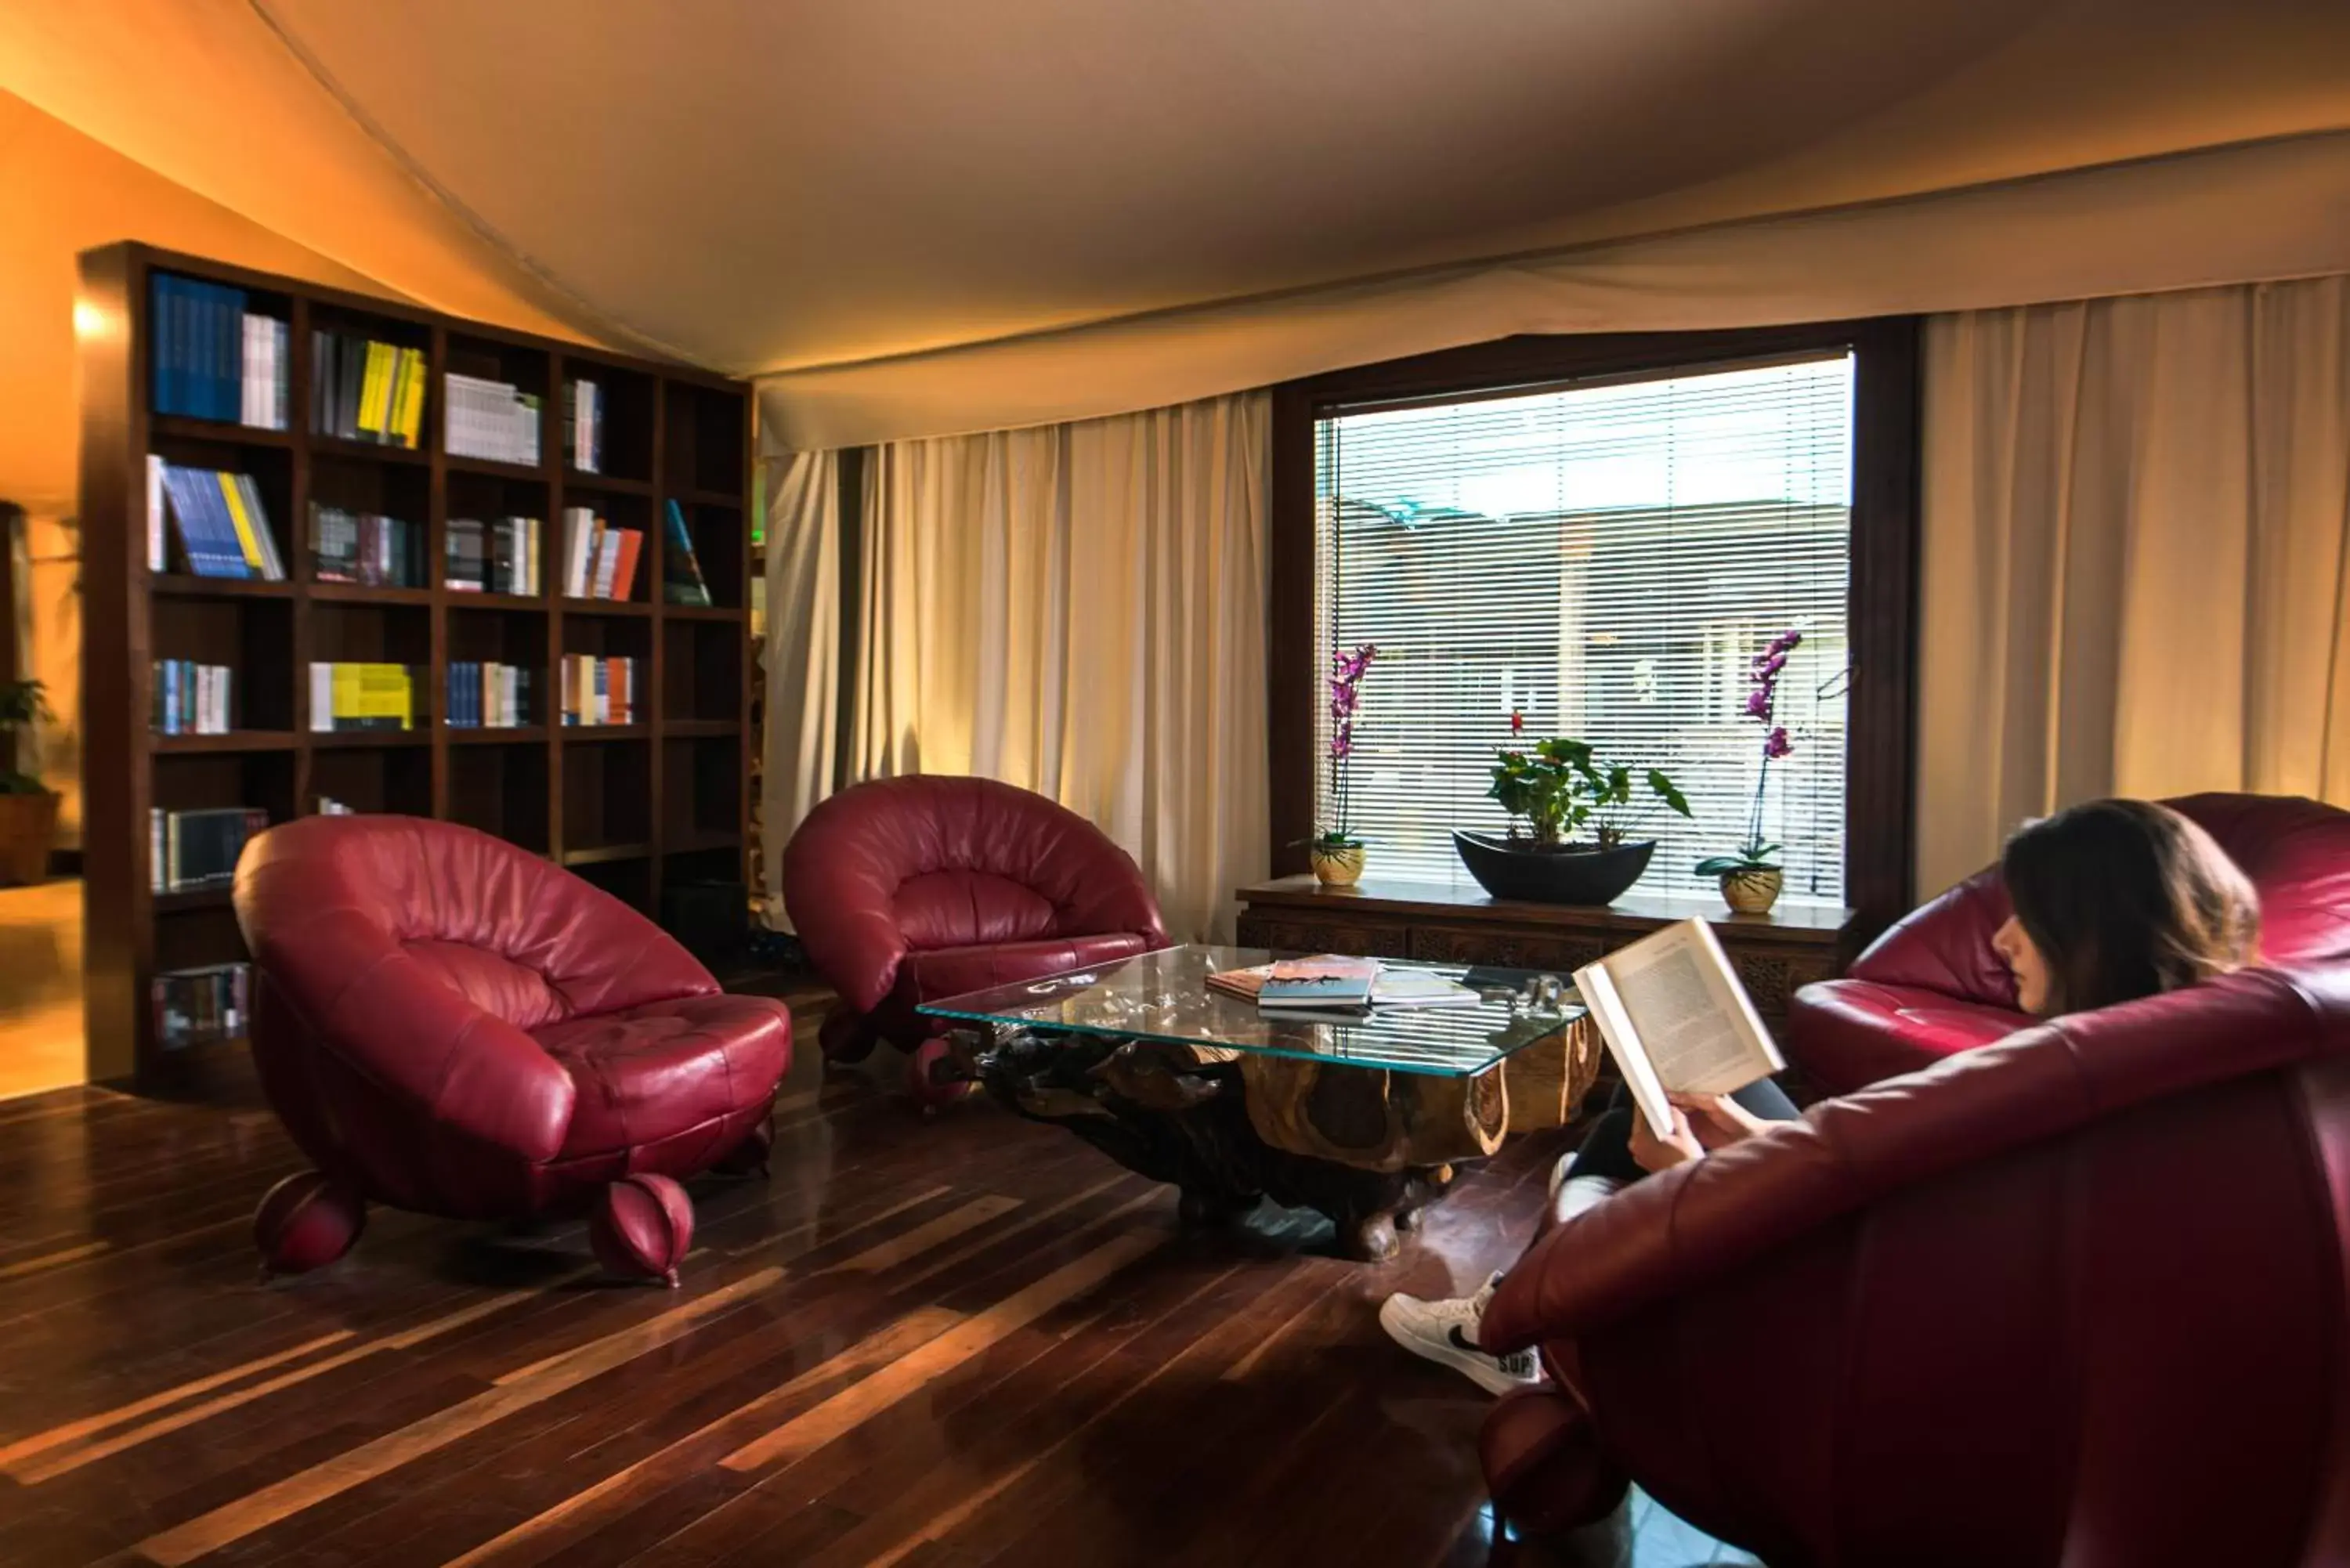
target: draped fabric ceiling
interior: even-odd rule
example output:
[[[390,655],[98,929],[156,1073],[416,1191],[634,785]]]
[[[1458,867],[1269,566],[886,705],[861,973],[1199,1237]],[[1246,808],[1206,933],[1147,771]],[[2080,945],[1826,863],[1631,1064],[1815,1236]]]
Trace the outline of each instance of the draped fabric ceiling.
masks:
[[[809,447],[1070,419],[1174,402],[1344,363],[1513,330],[1670,325],[2002,304],[2350,267],[2350,7],[2313,0],[1531,0],[862,1],[856,5],[437,0],[8,0],[0,5],[0,88],[124,157],[331,263],[438,307],[763,376],[772,439]]]

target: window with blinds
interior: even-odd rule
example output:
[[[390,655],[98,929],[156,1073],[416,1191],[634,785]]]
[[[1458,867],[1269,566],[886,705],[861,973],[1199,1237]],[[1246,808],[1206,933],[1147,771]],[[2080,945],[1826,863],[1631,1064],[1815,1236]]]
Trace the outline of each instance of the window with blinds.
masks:
[[[1436,404],[1339,410],[1316,421],[1317,610],[1325,649],[1378,645],[1354,731],[1351,828],[1370,842],[1378,877],[1466,881],[1449,834],[1456,827],[1501,831],[1508,820],[1485,794],[1495,749],[1511,742],[1511,713],[1523,714],[1523,743],[1560,734],[1592,742],[1603,760],[1664,768],[1687,794],[1694,821],[1658,809],[1640,816],[1633,835],[1660,841],[1639,890],[1695,893],[1712,887],[1690,867],[1744,841],[1763,761],[1763,728],[1744,714],[1752,659],[1783,629],[1804,634],[1779,685],[1778,711],[1794,751],[1771,764],[1762,808],[1766,839],[1781,843],[1786,899],[1836,904],[1843,898],[1853,360],[1847,354],[1503,393]],[[1319,702],[1317,826],[1334,822],[1335,785],[1326,702]]]

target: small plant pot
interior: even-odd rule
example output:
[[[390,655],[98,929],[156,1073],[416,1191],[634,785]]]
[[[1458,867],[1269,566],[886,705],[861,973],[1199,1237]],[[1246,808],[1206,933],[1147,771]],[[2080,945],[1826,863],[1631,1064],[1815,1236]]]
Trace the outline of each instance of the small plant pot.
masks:
[[[1653,840],[1602,847],[1592,845],[1540,846],[1501,836],[1454,831],[1453,836],[1459,854],[1474,878],[1495,898],[1585,906],[1606,906],[1623,895],[1646,870],[1656,846]]]
[[[1769,912],[1781,894],[1784,877],[1779,868],[1750,867],[1722,872],[1720,877],[1720,888],[1725,902],[1734,913],[1758,915]]]
[[[1308,853],[1313,874],[1323,887],[1351,888],[1358,882],[1365,869],[1366,855],[1364,846],[1358,845],[1334,848],[1313,846]]]
[[[54,791],[23,794],[0,794],[0,886],[33,885],[47,879],[60,798]]]

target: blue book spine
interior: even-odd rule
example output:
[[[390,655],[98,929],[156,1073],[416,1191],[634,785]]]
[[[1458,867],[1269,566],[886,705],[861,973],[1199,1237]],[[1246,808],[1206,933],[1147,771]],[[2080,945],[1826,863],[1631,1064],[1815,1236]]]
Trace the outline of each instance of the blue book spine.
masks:
[[[235,423],[241,415],[243,292],[213,285],[214,309],[213,315],[212,358],[213,371],[213,418]]]
[[[172,372],[175,312],[170,279],[159,274],[151,275],[151,319],[149,326],[152,405],[156,412],[165,414],[174,412]]]
[[[245,558],[239,535],[220,487],[216,472],[196,470],[196,487],[203,499],[208,532],[220,568],[216,576],[250,579],[255,573]]]
[[[177,686],[178,660],[166,660],[162,667],[162,731],[166,735],[176,734],[178,731],[178,694]]]

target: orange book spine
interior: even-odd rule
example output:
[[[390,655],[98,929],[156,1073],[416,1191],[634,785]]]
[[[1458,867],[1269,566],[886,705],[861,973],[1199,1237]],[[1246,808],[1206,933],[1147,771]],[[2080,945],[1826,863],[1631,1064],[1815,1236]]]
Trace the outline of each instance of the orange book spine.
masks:
[[[620,538],[611,597],[619,602],[631,599],[634,576],[639,555],[643,535],[640,529],[624,529],[619,531]]]

